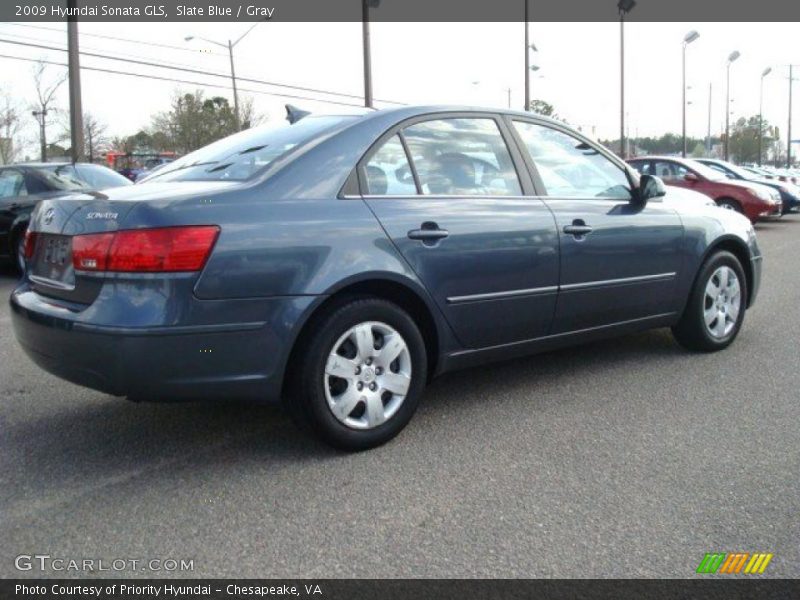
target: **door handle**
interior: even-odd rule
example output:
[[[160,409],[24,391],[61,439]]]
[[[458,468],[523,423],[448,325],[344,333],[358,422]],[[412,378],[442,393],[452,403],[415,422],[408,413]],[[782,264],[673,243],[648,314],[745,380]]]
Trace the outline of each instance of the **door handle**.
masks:
[[[421,228],[408,231],[407,235],[409,239],[422,241],[426,245],[434,245],[439,240],[449,236],[449,231],[442,229],[434,222],[426,222],[421,225]]]
[[[563,232],[574,236],[576,240],[580,240],[584,239],[586,235],[590,234],[593,230],[592,226],[587,225],[583,220],[577,219],[570,225],[563,226]]]

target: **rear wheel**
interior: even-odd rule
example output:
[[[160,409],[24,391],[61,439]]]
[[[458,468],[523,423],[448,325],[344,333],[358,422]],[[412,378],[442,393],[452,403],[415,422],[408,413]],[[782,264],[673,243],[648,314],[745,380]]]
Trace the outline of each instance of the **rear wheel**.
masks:
[[[350,299],[328,311],[312,324],[314,331],[300,348],[298,364],[291,378],[290,400],[294,413],[320,437],[333,446],[348,450],[362,450],[383,444],[399,433],[411,418],[419,402],[427,376],[427,360],[423,338],[413,319],[397,305],[377,298]]]
[[[717,201],[717,205],[725,209],[734,211],[743,214],[742,206],[735,200],[727,198],[722,198]]]
[[[744,318],[747,298],[746,280],[742,266],[736,256],[726,251],[719,251],[708,258],[701,268],[683,315],[680,321],[672,330],[677,341],[688,349],[702,351],[714,351],[722,349],[730,345],[738,334]]]

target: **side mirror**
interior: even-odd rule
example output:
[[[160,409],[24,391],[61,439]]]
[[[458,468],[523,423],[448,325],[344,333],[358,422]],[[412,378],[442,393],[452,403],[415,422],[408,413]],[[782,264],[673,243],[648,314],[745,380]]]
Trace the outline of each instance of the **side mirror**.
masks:
[[[700,181],[699,177],[694,173],[690,172],[689,172],[684,176],[684,180],[694,183]]]
[[[649,200],[662,197],[666,195],[666,188],[662,180],[656,176],[645,174],[640,176],[640,182],[637,195],[637,200],[643,205]]]

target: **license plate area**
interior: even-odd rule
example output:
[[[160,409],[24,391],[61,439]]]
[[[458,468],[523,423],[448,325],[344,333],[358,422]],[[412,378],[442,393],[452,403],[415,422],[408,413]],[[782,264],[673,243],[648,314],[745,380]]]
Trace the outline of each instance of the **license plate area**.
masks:
[[[72,263],[72,240],[71,236],[48,234],[40,234],[36,247],[31,278],[41,283],[64,289],[72,289],[75,284],[75,276]]]

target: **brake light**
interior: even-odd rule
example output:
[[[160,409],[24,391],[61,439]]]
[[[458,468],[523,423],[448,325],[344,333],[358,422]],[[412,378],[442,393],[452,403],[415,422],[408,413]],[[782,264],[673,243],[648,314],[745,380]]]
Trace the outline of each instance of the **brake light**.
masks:
[[[124,272],[171,272],[194,271],[202,269],[215,242],[220,229],[216,226],[187,226],[150,229],[124,230],[111,233],[81,235],[73,237],[73,266],[78,270]]]
[[[32,231],[29,229],[27,229],[24,238],[24,248],[23,252],[26,259],[31,259],[33,256],[35,250],[37,238],[37,232]]]

